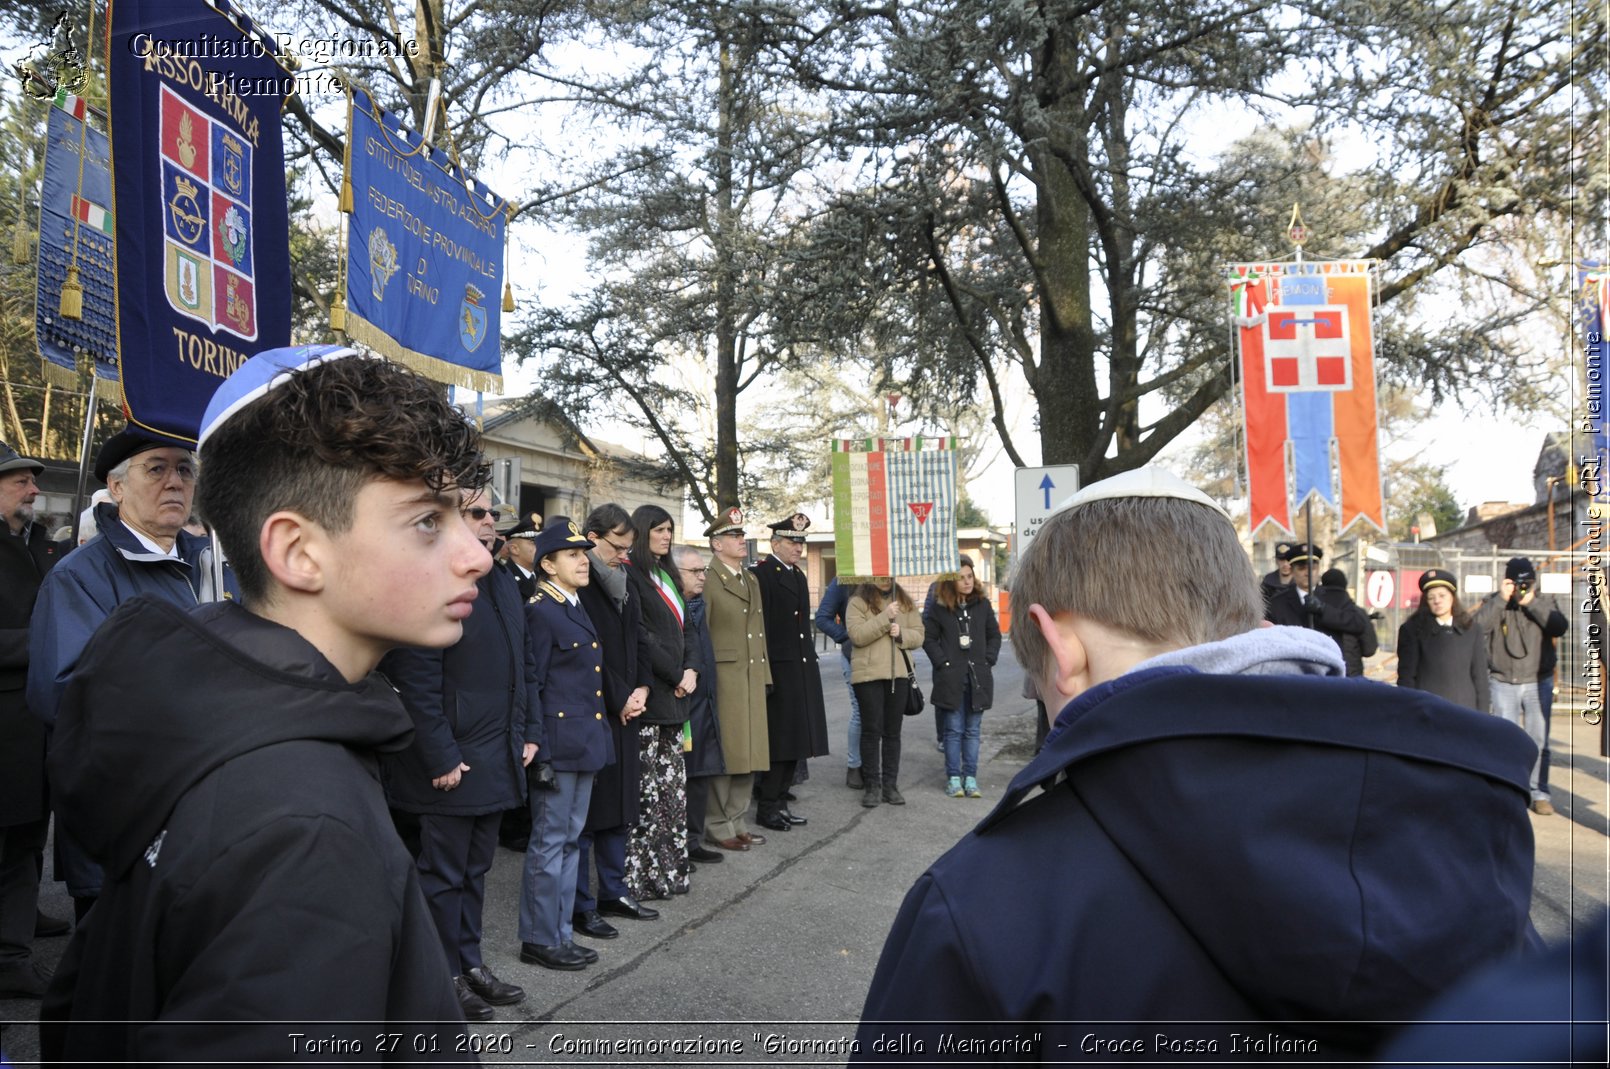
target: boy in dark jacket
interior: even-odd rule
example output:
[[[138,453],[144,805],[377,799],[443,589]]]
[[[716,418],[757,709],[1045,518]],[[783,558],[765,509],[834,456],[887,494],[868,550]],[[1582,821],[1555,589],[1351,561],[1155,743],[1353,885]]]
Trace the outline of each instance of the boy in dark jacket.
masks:
[[[199,505],[235,566],[242,599],[190,609],[140,597],[121,605],[89,641],[61,703],[49,768],[57,805],[106,872],[104,891],[73,939],[41,1010],[41,1046],[47,1062],[227,1064],[291,1061],[463,1059],[459,1002],[411,860],[392,828],[378,776],[377,754],[406,749],[414,733],[398,695],[373,669],[393,645],[448,647],[458,641],[491,558],[460,515],[460,494],[487,481],[477,434],[430,383],[403,368],[332,346],[271,350],[246,361],[215,395],[202,424]]]
[[[869,990],[853,1060],[949,1061],[981,1053],[1011,1061],[1152,1060],[1363,1059],[1385,1036],[1377,1022],[1409,1017],[1467,971],[1536,943],[1528,917],[1533,851],[1524,784],[1534,749],[1515,727],[1421,693],[1345,678],[1337,645],[1307,628],[1261,627],[1262,596],[1228,515],[1208,497],[1171,474],[1148,466],[1087,486],[1046,520],[1014,572],[1011,636],[1020,664],[1058,716],[1041,752],[1019,775],[991,816],[921,876],[898,913]]]

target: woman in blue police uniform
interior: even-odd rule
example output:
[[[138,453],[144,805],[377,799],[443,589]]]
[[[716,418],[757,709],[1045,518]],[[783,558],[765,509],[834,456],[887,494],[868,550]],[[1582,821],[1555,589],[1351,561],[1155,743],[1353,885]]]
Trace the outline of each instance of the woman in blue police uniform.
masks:
[[[573,523],[544,530],[535,543],[542,582],[526,607],[527,632],[539,682],[530,699],[535,715],[529,721],[541,724],[543,738],[525,740],[538,743],[530,796],[533,827],[524,867],[519,925],[522,961],[554,969],[579,970],[597,959],[597,952],[573,943],[572,917],[578,865],[578,842],[589,806],[595,773],[615,760],[610,732],[605,722],[601,649],[596,631],[576,592],[589,583],[588,540]]]

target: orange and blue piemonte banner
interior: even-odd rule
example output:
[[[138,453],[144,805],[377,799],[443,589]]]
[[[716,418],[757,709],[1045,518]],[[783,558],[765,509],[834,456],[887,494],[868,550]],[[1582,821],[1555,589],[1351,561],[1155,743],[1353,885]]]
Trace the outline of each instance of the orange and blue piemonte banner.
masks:
[[[1313,496],[1339,511],[1343,533],[1362,520],[1384,531],[1378,444],[1372,320],[1372,264],[1366,261],[1231,263],[1229,280],[1240,359],[1250,504],[1249,529],[1255,536],[1266,522],[1287,535],[1294,534],[1292,513]]]
[[[831,459],[834,501],[834,526],[837,567],[840,578],[895,577],[933,575],[954,576],[960,562],[955,513],[957,438],[947,436],[903,438],[834,439]]]
[[[108,81],[116,250],[116,293],[119,365],[129,422],[188,444],[194,442],[203,412],[217,385],[253,354],[290,344],[291,286],[285,170],[280,110],[295,81],[280,64],[275,39],[223,0],[113,0],[110,6]]]

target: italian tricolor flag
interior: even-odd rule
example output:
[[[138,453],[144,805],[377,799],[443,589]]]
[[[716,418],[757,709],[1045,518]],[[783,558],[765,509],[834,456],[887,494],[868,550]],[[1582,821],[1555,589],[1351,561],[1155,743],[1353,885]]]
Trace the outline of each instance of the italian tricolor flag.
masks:
[[[111,213],[104,207],[75,195],[72,199],[72,211],[75,218],[92,228],[100,231],[109,236],[113,235],[113,222]]]
[[[83,98],[70,93],[63,89],[58,89],[53,102],[55,106],[67,112],[80,121],[84,121],[87,111],[87,104]]]

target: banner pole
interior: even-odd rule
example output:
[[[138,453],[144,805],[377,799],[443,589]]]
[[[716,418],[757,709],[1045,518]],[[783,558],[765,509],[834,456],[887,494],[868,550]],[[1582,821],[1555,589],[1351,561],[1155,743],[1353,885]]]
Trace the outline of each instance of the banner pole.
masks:
[[[86,412],[81,442],[79,469],[74,499],[71,541],[71,548],[76,548],[78,542],[90,461],[89,452],[94,423],[97,387],[99,377],[92,368],[90,374],[90,384],[86,402]]]

